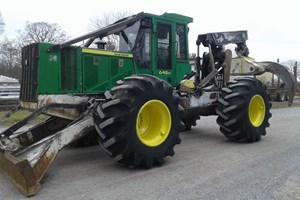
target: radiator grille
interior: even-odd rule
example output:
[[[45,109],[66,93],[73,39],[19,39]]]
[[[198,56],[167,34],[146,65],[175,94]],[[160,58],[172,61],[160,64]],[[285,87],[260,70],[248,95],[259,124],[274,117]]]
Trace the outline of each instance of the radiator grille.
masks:
[[[73,90],[77,89],[77,74],[76,55],[76,49],[70,48],[65,48],[67,49],[63,49],[61,53],[61,88],[64,90]]]
[[[37,100],[37,90],[38,82],[37,84],[38,70],[38,64],[39,46],[36,42],[35,44],[31,44],[22,48],[22,78],[21,82],[20,99],[21,101],[36,102]]]

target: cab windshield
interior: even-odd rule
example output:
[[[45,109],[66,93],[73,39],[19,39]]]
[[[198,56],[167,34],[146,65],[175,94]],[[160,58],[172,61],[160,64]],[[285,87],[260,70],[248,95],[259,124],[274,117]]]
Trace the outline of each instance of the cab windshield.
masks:
[[[134,47],[139,30],[140,26],[140,21],[138,21],[133,24],[133,25],[126,28],[119,33],[119,39],[120,37],[119,46],[119,51],[124,52],[132,52]]]

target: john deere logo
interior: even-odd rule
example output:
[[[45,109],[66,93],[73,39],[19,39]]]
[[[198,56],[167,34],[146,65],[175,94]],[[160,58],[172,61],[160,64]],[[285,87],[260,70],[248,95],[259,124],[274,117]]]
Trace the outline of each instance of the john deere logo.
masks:
[[[164,74],[162,75],[170,75],[172,73],[170,71],[164,70],[160,70],[159,73],[160,75]]]

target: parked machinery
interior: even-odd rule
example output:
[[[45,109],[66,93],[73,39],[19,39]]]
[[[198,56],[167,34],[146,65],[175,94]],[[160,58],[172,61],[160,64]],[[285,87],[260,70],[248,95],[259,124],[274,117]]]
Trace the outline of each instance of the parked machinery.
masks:
[[[244,77],[229,81],[230,71],[240,75],[251,75],[272,71],[282,76],[282,80],[289,82],[289,77],[281,71],[281,67],[270,62],[258,63],[248,57],[246,46],[247,31],[210,33],[198,36],[196,44],[198,49],[196,71],[192,71],[189,63],[188,40],[188,25],[193,19],[182,15],[166,13],[159,16],[146,13],[140,13],[115,22],[108,26],[61,44],[38,43],[30,44],[22,49],[22,78],[20,100],[20,106],[35,112],[0,134],[0,167],[20,191],[28,196],[35,195],[39,189],[41,180],[60,150],[67,145],[83,137],[96,129],[99,135],[99,143],[110,157],[127,166],[150,168],[154,165],[162,165],[165,157],[174,155],[174,146],[180,143],[179,131],[192,128],[199,116],[218,115],[217,121],[221,131],[228,139],[238,142],[257,142],[265,135],[269,122],[271,105],[268,99],[265,85],[253,78]],[[119,46],[117,51],[105,50],[104,37],[112,34],[119,36]],[[41,113],[49,116],[46,121],[24,131],[17,131]],[[231,52],[223,49],[223,44],[236,43],[240,54],[238,58],[232,59]],[[209,48],[209,52],[200,57],[200,44]],[[90,47],[96,39],[101,39],[97,49]],[[84,40],[84,45],[80,46],[73,45]],[[290,89],[290,99],[294,98]]]

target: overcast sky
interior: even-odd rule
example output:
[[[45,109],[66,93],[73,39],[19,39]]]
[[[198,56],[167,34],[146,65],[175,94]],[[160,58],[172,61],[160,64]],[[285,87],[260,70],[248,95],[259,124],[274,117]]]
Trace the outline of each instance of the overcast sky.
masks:
[[[76,37],[81,35],[87,33],[89,23],[91,18],[96,17],[101,17],[104,12],[117,11],[128,11],[134,13],[142,12],[141,11],[160,15],[165,12],[183,14],[194,18],[194,22],[189,25],[190,29],[189,38],[190,53],[196,52],[196,47],[195,42],[198,34],[214,32],[244,30],[248,30],[248,39],[247,44],[250,50],[250,56],[259,61],[267,60],[275,62],[278,57],[282,61],[293,59],[300,60],[300,27],[299,23],[300,15],[300,8],[298,1],[294,0],[275,0],[271,1],[265,0],[249,0],[245,1],[239,0],[205,0],[201,1],[191,0],[131,0],[127,1],[121,0],[113,0],[109,1],[99,0],[73,1],[69,0],[51,0],[47,1],[37,0],[0,0],[0,11],[6,24],[4,34],[9,37],[14,37],[17,29],[23,29],[26,21],[32,22],[43,21],[53,23],[57,23],[72,37]]]

